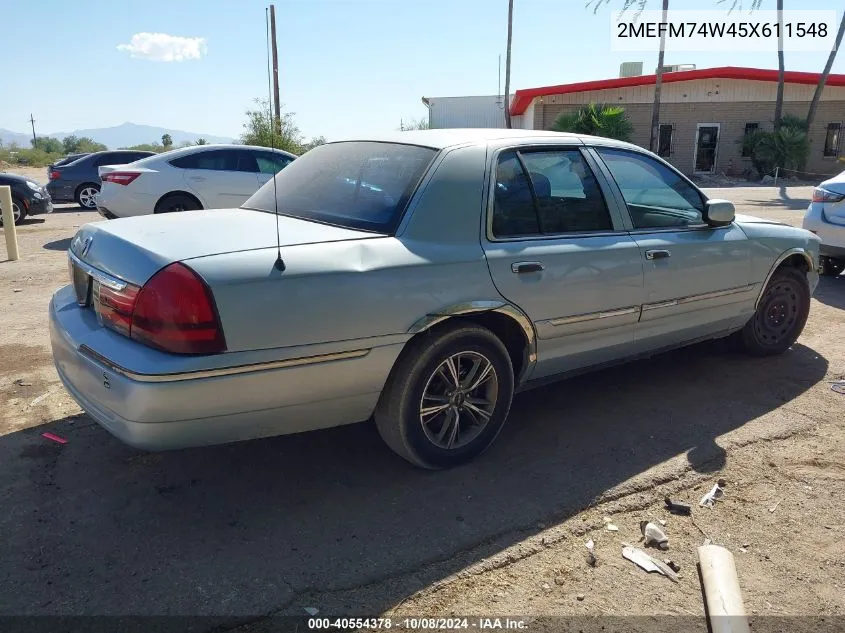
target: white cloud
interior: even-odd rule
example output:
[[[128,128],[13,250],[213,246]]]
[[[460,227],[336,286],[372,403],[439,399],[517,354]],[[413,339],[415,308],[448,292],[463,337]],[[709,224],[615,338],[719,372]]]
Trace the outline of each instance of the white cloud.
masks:
[[[199,59],[207,52],[206,39],[198,37],[183,37],[160,33],[137,33],[132,36],[130,44],[121,44],[117,46],[118,50],[129,52],[132,57],[157,61],[171,62],[193,59]]]

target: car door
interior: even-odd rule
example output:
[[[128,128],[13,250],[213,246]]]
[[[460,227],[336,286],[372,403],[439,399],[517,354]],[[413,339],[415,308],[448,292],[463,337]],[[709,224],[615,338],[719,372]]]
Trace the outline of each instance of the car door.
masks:
[[[637,351],[671,346],[709,336],[741,325],[752,315],[758,289],[750,280],[751,249],[747,237],[736,224],[712,228],[704,222],[705,196],[677,171],[658,159],[638,151],[598,146],[595,150],[609,172],[618,194],[623,200],[631,226],[631,235],[638,245],[644,269],[645,295],[642,314],[636,328]]]
[[[258,189],[257,166],[255,159],[243,150],[233,149],[210,149],[176,159],[171,163],[175,166],[183,168],[183,176],[189,188],[203,200],[208,208],[223,208],[238,207]]]
[[[252,151],[258,166],[258,176],[259,187],[272,179],[275,174],[292,162],[292,159],[280,154],[272,152]]]
[[[596,176],[594,159],[586,155],[576,146],[506,148],[493,157],[491,191],[486,229],[482,241],[493,281],[501,294],[524,311],[534,325],[537,335],[537,363],[531,377],[536,378],[614,360],[630,353],[643,294],[643,268],[637,244],[625,229],[621,214],[603,179]]]

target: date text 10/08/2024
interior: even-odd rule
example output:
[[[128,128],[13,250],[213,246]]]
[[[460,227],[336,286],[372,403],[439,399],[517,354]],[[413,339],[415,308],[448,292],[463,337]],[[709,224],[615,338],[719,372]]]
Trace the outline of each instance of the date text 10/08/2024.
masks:
[[[421,618],[407,617],[402,619],[382,618],[308,618],[308,630],[336,630],[340,629],[351,630],[372,630],[383,629],[414,630],[523,630],[527,629],[525,620],[507,617],[503,618],[489,617],[459,618]]]

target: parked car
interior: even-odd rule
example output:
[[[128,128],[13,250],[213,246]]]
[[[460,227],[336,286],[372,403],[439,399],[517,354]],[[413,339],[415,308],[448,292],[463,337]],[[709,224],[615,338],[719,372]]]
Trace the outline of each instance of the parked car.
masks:
[[[747,216],[735,216],[731,202],[710,199],[670,164],[635,145],[594,137],[521,130],[430,130],[322,145],[299,157],[239,208],[91,223],[80,228],[68,250],[73,283],[54,294],[49,311],[53,356],[60,378],[85,411],[124,442],[143,449],[172,449],[305,431],[373,418],[386,444],[410,462],[428,468],[449,467],[471,459],[491,445],[508,416],[514,391],[565,375],[728,335],[752,355],[779,354],[793,344],[803,329],[818,279],[819,239],[806,230]]]
[[[12,210],[15,225],[19,224],[28,215],[51,213],[53,209],[50,196],[46,189],[33,180],[18,175],[2,172],[0,176],[0,186],[9,186],[11,190]],[[3,224],[2,214],[0,214],[0,228]]]
[[[812,200],[803,219],[803,227],[819,236],[821,240],[821,271],[823,275],[838,276],[845,268],[845,171],[838,175],[821,183],[813,192]]]
[[[54,202],[75,202],[85,209],[96,209],[96,198],[101,186],[98,170],[99,166],[130,163],[134,161],[154,155],[154,152],[130,150],[111,150],[92,153],[64,165],[54,167],[49,173],[49,180],[47,187]]]
[[[202,145],[175,150],[138,161],[128,166],[123,165],[99,168],[103,185],[98,198],[98,209],[104,217],[111,218],[214,208],[229,208],[241,205],[275,174],[297,158],[294,154],[269,148],[238,145]]]
[[[88,153],[73,153],[75,154],[70,154],[47,166],[47,170],[48,178],[51,171],[56,167],[63,166],[75,161],[90,154]]]

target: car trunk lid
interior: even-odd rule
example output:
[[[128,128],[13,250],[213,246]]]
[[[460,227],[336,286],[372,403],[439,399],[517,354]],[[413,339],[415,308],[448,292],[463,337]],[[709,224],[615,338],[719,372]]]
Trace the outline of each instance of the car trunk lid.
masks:
[[[77,259],[97,270],[141,287],[156,272],[170,263],[219,254],[276,247],[276,229],[275,214],[243,209],[218,209],[143,216],[91,223],[83,226],[72,241],[70,250]],[[374,237],[373,233],[326,225],[284,216],[278,216],[279,243],[282,247],[312,243],[369,238]]]

